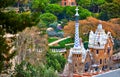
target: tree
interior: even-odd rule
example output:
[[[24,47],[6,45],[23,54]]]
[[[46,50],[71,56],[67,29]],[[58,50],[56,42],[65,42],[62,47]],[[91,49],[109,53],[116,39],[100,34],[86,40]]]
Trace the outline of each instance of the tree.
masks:
[[[0,9],[3,8],[7,7],[7,6],[12,5],[15,2],[15,0],[0,0]],[[1,11],[1,10],[0,11]]]
[[[40,12],[44,12],[45,8],[49,3],[49,0],[32,0],[32,9],[34,9],[34,11]]]
[[[79,5],[83,7],[84,8],[89,8],[91,3],[91,0],[77,0],[78,2],[77,1],[78,5]]]
[[[120,5],[119,4],[113,3],[106,3],[101,6],[101,10],[102,10],[100,14],[100,18],[103,20],[107,20],[111,18],[115,18],[120,17],[120,12],[119,14],[120,7],[119,9]],[[107,18],[102,18],[102,17],[106,17]],[[114,13],[113,11],[114,9]]]
[[[104,4],[105,2],[105,0],[91,0],[91,5],[89,9],[91,11],[95,13],[99,13],[101,9],[100,10],[100,5]]]
[[[63,15],[65,19],[72,20],[73,20],[73,19],[75,12],[75,8],[77,7],[73,6],[72,7],[70,6],[65,6],[63,11]]]
[[[15,11],[11,11],[9,12],[5,12],[7,13],[1,12],[0,13],[0,23],[3,27],[4,28],[6,29],[6,32],[11,33],[16,33],[20,31],[21,31],[27,27],[30,27],[36,24],[39,20],[40,19],[35,19],[33,14],[32,16],[30,12],[25,12],[17,14]]]
[[[63,7],[57,4],[50,4],[46,7],[45,12],[54,14],[55,15],[60,19],[61,18],[61,14],[63,11]]]
[[[14,75],[13,73],[13,77],[58,77],[58,74],[53,70],[55,69],[49,68],[45,68],[47,67],[43,64],[39,64],[38,66],[35,66],[29,63],[30,62],[22,61],[23,62],[15,67],[15,71],[16,71]]]
[[[62,0],[50,0],[50,3],[55,4],[53,3],[58,3]]]
[[[65,58],[61,55],[60,54],[60,53],[49,51],[48,51],[46,55],[46,60],[47,58],[46,63],[47,61],[46,65],[47,63],[47,67],[51,67],[55,70],[60,71],[62,71],[66,62]]]
[[[49,13],[43,13],[45,14],[41,14],[40,17],[40,22],[42,22],[43,21],[48,27],[49,25],[49,24],[54,22],[57,21],[57,17],[53,14]]]
[[[90,16],[92,15],[92,13],[86,9],[84,9],[80,7],[79,8],[80,19],[85,19]]]
[[[6,43],[6,39],[2,36],[4,36],[4,32],[5,32],[3,28],[1,26],[0,29],[0,73],[4,70],[6,70],[9,66],[10,63],[8,62],[12,57],[13,59],[13,57],[15,53],[14,51],[10,53],[11,46],[10,46]]]
[[[105,3],[107,1],[103,0],[77,0],[78,5],[79,5],[84,8],[90,10],[92,12],[97,13],[95,12],[100,12],[100,10],[99,6]]]

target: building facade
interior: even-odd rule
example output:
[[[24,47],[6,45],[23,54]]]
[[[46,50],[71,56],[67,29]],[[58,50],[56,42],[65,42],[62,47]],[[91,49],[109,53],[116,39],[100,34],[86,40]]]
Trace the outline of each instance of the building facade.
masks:
[[[76,4],[76,0],[62,0],[61,3],[62,6],[75,6]]]
[[[79,21],[78,23],[79,17],[78,10],[80,9],[76,8],[76,12],[75,17],[76,15],[75,28],[75,34],[74,43],[74,47],[70,49],[68,57],[69,69],[70,70],[69,73],[75,73],[80,74],[86,72],[92,72],[99,71],[97,72],[104,70],[108,70],[112,68],[112,60],[113,50],[113,46],[114,44],[113,39],[110,32],[105,33],[104,29],[102,28],[102,24],[98,24],[97,28],[95,32],[95,34],[92,30],[89,34],[89,41],[88,45],[89,49],[86,50],[83,45],[82,40],[79,36]]]
[[[93,60],[94,58],[93,64],[97,65],[96,70],[99,69],[99,70],[103,70],[111,68],[112,62],[113,48],[113,43],[114,45],[113,40],[113,39],[110,32],[105,33],[104,29],[102,28],[102,24],[99,24],[95,33],[92,31],[90,32],[89,37],[89,42],[88,46],[91,54],[92,54]]]
[[[82,73],[84,70],[84,65],[86,57],[88,52],[87,51],[84,47],[82,41],[81,37],[80,39],[79,36],[79,21],[78,23],[79,19],[78,9],[79,11],[78,7],[74,10],[76,10],[75,18],[76,16],[75,20],[76,18],[75,29],[75,34],[74,43],[74,47],[70,49],[69,53],[68,60],[70,66],[69,67],[71,71],[69,72],[78,73]]]

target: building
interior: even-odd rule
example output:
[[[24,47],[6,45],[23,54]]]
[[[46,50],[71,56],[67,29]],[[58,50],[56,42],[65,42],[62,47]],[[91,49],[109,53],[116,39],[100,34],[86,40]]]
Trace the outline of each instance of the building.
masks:
[[[86,50],[83,45],[82,40],[79,36],[79,17],[78,10],[79,10],[77,6],[76,11],[75,18],[76,16],[75,25],[75,34],[74,43],[74,47],[70,49],[68,57],[69,73],[69,74],[73,73],[77,74],[81,74],[87,72],[98,72],[106,70],[112,69],[112,63],[113,47],[113,39],[110,32],[105,33],[104,29],[102,28],[102,24],[100,24],[102,23],[98,24],[96,31],[95,30],[95,34],[92,30],[89,34],[89,41],[88,45],[89,49]]]
[[[61,3],[62,6],[75,6],[76,4],[76,0],[62,0]]]
[[[100,70],[103,70],[111,68],[112,62],[113,48],[113,43],[114,45],[113,40],[113,39],[110,32],[105,33],[104,29],[102,28],[102,24],[99,24],[95,33],[93,33],[93,31],[90,32],[89,37],[89,42],[88,46],[91,54],[92,54],[93,60],[94,58],[93,64],[97,65],[98,68],[96,68],[96,71],[99,67]]]
[[[89,56],[87,55],[88,51],[84,48],[82,41],[81,37],[80,39],[79,36],[79,24],[78,20],[79,22],[79,17],[78,10],[79,10],[77,6],[76,11],[76,15],[75,13],[76,18],[75,29],[75,33],[74,46],[75,47],[71,48],[69,53],[68,60],[70,66],[69,66],[71,71],[69,72],[78,73],[83,73],[84,71],[84,65],[86,60],[86,56]]]

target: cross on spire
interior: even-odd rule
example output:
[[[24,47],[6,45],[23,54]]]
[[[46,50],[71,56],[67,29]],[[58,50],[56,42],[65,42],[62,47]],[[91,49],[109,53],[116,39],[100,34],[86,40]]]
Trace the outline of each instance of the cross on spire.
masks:
[[[79,16],[78,11],[79,10],[77,6],[75,10],[76,10],[76,12],[75,16]]]

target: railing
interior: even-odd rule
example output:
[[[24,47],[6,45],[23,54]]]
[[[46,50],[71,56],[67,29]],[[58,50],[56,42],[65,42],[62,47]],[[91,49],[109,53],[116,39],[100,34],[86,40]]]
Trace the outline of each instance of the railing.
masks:
[[[66,52],[66,48],[62,48],[58,49],[52,48],[53,49],[49,49],[53,52]]]

